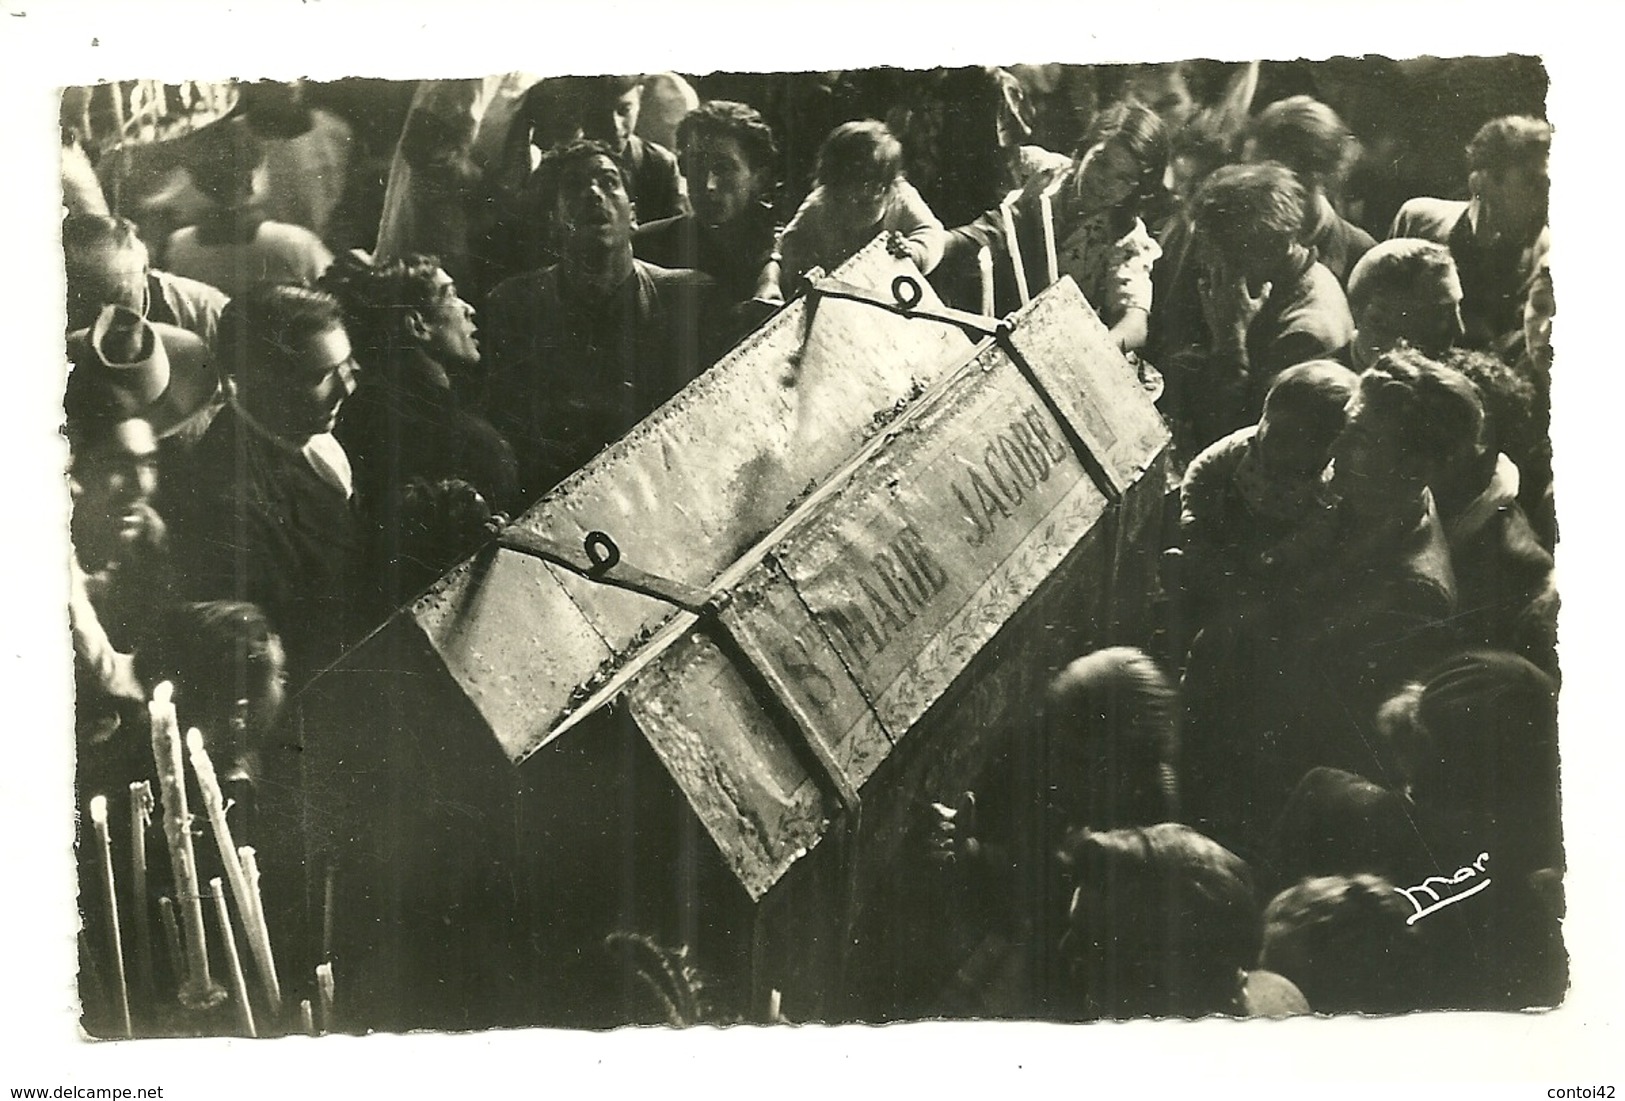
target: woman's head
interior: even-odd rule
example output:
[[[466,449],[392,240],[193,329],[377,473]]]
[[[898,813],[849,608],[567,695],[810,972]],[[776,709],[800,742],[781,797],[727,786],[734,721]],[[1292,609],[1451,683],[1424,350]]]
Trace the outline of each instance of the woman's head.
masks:
[[[1289,368],[1277,376],[1266,395],[1255,444],[1267,470],[1282,477],[1319,477],[1329,460],[1332,445],[1345,428],[1347,404],[1358,387],[1358,376],[1346,367],[1329,360],[1315,360]]]
[[[1134,101],[1116,103],[1102,110],[1093,120],[1074,157],[1073,187],[1078,206],[1090,211],[1128,206],[1137,210],[1140,204],[1161,186],[1167,163],[1167,138],[1162,119],[1148,107]]]
[[[857,221],[878,219],[887,195],[903,173],[903,154],[901,145],[884,124],[873,119],[843,123],[831,132],[820,148],[816,171],[817,182],[833,205]]]
[[[706,102],[684,116],[677,128],[678,152],[695,214],[707,227],[726,225],[746,211],[769,201],[774,186],[778,151],[771,128],[754,108],[732,101],[714,100]]]
[[[1076,885],[1062,952],[1070,959],[1076,991],[1092,1015],[1114,1017],[1157,1015],[1199,1016],[1236,1010],[1244,970],[1254,965],[1261,943],[1260,917],[1250,870],[1244,860],[1183,824],[1165,823],[1148,827],[1097,832],[1085,829],[1068,834],[1059,857]]]

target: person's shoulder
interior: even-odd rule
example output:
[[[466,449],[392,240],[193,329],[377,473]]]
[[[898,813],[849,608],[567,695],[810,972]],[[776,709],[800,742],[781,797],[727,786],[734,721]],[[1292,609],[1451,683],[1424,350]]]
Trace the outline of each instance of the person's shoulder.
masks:
[[[1389,238],[1415,237],[1444,243],[1458,220],[1466,212],[1469,204],[1463,200],[1450,200],[1431,197],[1417,197],[1406,201],[1396,215]]]
[[[714,286],[715,280],[710,276],[698,270],[687,268],[668,267],[635,258],[634,264],[656,287],[677,289],[686,287],[702,288]]]
[[[664,247],[673,245],[681,239],[695,220],[693,214],[680,214],[639,225],[632,233],[633,248],[637,250],[647,247]]]
[[[1301,274],[1287,296],[1281,315],[1284,331],[1311,331],[1332,337],[1340,337],[1344,342],[1352,336],[1353,322],[1344,290],[1334,274],[1323,264],[1316,261]]]
[[[678,170],[678,161],[675,153],[659,143],[634,135],[628,140],[637,143],[643,148],[643,155],[649,162],[658,163],[664,168],[669,168],[675,174]]]
[[[499,306],[514,302],[523,302],[549,292],[557,283],[557,265],[554,264],[509,276],[498,282],[487,295],[486,307]]]
[[[1222,468],[1227,470],[1235,465],[1246,453],[1257,432],[1257,425],[1253,424],[1238,429],[1208,445],[1195,456],[1187,468],[1184,484],[1189,485],[1202,481],[1215,474]]]

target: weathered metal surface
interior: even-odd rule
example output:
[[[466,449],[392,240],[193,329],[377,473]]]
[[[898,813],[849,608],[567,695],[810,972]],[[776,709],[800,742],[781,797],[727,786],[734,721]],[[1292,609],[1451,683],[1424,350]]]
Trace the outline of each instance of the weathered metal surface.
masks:
[[[805,301],[793,304],[515,522],[517,527],[578,550],[583,571],[593,565],[579,548],[590,530],[610,533],[626,562],[649,574],[704,588],[788,513],[790,505],[852,455],[873,428],[875,414],[909,398],[963,362],[973,344],[953,327],[917,321],[855,302],[821,301],[809,326]],[[668,603],[591,581],[539,561],[518,566],[501,550],[487,569],[478,559],[452,572],[410,610],[442,653],[451,674],[486,714],[494,735],[515,761],[527,756],[624,655],[672,614]],[[876,241],[837,271],[845,282],[884,290],[897,275],[918,274]],[[927,287],[923,309],[938,305]]]
[[[921,396],[772,534],[764,555],[724,576],[724,601],[712,630],[736,651],[699,632],[653,643],[670,649],[630,681],[634,714],[752,898],[758,898],[825,833],[837,804],[823,784],[820,816],[809,812],[819,787],[817,762],[794,773],[806,801],[791,813],[739,799],[769,740],[791,750],[808,727],[816,750],[827,749],[843,787],[856,792],[964,673],[969,664],[1108,514],[1108,498],[1090,471],[1130,490],[1159,453],[1167,433],[1121,358],[1112,366],[1098,354],[1110,340],[1075,291],[1061,290],[1016,317],[1015,333],[1040,329],[1015,350],[992,344]],[[1067,440],[1097,440],[1110,457],[1086,463]],[[1066,388],[1065,404],[1034,388],[1027,372]],[[1089,384],[1092,373],[1120,376],[1101,399]],[[723,676],[715,663],[732,659],[739,675]],[[1024,346],[1045,364],[1017,361]],[[1072,413],[1063,427],[1050,405]],[[1147,414],[1158,431],[1136,427]],[[1109,570],[1099,586],[1112,588]]]
[[[1118,494],[1138,479],[1169,439],[1168,429],[1110,335],[1070,277],[1065,277],[1040,296],[1010,336],[1011,343],[1060,411],[1111,475]]]

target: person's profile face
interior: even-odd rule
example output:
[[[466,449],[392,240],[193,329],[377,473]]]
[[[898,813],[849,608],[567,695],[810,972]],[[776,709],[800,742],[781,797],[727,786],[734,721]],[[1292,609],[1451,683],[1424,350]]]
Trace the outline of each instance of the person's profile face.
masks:
[[[448,368],[471,367],[478,365],[481,355],[477,337],[474,308],[460,296],[454,282],[442,268],[434,272],[434,287],[432,301],[418,312],[427,330],[427,353],[441,365]]]
[[[1334,468],[1332,487],[1344,504],[1361,516],[1381,516],[1397,505],[1407,505],[1414,497],[1415,486],[1410,481],[1392,417],[1380,407],[1367,404],[1357,392],[1346,407],[1346,425],[1332,447]]]
[[[766,169],[753,169],[737,138],[720,134],[695,133],[682,147],[681,160],[691,203],[697,218],[706,226],[715,227],[727,224],[759,202],[770,184],[771,177]]]
[[[1478,191],[1481,202],[1481,216],[1486,222],[1491,236],[1521,242],[1532,240],[1546,222],[1548,217],[1549,177],[1546,162],[1538,165],[1515,165],[1496,172],[1485,171],[1477,174]]]
[[[570,246],[609,250],[626,245],[630,240],[632,221],[631,203],[620,168],[613,160],[601,154],[574,159],[562,168],[559,181],[557,213],[560,226]]]
[[[1320,476],[1329,462],[1332,444],[1338,434],[1312,422],[1312,418],[1271,413],[1267,408],[1259,423],[1256,444],[1265,469],[1274,477],[1285,480],[1298,481],[1313,480]]]
[[[269,426],[289,440],[300,442],[312,436],[333,430],[343,403],[355,389],[358,371],[348,336],[342,326],[335,324],[299,344],[286,362],[261,369],[246,391],[256,415],[269,422]]]

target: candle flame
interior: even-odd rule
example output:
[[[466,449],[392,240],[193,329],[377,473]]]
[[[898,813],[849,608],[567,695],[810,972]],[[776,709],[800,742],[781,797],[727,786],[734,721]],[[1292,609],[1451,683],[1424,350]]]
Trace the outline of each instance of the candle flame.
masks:
[[[89,813],[94,824],[100,826],[107,824],[107,798],[103,795],[96,795],[89,801]]]
[[[154,688],[151,701],[162,706],[171,704],[173,695],[173,684],[168,681],[162,681]]]
[[[205,753],[203,738],[201,731],[198,728],[194,727],[189,729],[186,735],[186,743],[190,752],[194,754]]]

